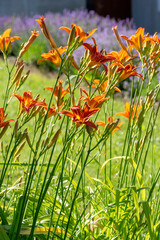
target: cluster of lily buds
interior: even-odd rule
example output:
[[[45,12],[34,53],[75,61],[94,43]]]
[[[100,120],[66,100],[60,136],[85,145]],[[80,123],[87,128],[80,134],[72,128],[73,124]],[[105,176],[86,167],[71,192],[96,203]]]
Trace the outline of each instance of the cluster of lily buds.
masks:
[[[24,67],[24,63],[22,59],[20,62],[17,62],[17,66],[16,66],[17,68],[14,74],[10,84],[9,89],[10,89],[14,86],[13,92],[17,92],[15,91],[20,89],[20,88],[24,83],[27,79],[30,73],[30,70],[29,70],[24,74],[26,75],[22,75],[23,73]]]

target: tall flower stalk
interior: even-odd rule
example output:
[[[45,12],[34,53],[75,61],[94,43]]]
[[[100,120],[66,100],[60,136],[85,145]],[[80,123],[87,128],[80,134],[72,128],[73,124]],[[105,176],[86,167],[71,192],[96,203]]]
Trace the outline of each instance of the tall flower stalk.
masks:
[[[149,170],[147,165],[149,160],[148,155],[154,145],[150,144],[154,140],[153,135],[159,109],[158,99],[159,93],[159,83],[155,83],[160,63],[158,58],[160,41],[157,35],[152,36],[144,35],[144,29],[139,28],[135,34],[129,37],[119,35],[117,27],[113,27],[113,31],[120,46],[121,50],[108,52],[104,49],[100,50],[93,35],[97,29],[86,32],[77,24],[72,24],[70,28],[62,26],[61,31],[65,30],[68,38],[63,47],[58,46],[47,25],[47,19],[41,17],[37,21],[44,36],[49,43],[51,48],[48,53],[42,53],[42,58],[37,62],[49,61],[58,67],[57,78],[47,86],[43,86],[45,98],[43,100],[38,92],[35,97],[30,89],[25,89],[29,72],[25,72],[24,56],[39,35],[35,30],[27,42],[23,44],[14,64],[10,69],[8,62],[8,56],[12,41],[20,38],[9,36],[10,30],[6,30],[0,37],[1,41],[0,46],[8,72],[8,81],[4,98],[4,103],[0,110],[1,165],[2,167],[0,181],[0,204],[1,231],[5,239],[15,240],[22,239],[101,239],[158,239],[159,235],[159,200],[157,192],[160,169]],[[117,97],[123,93],[119,87],[122,82],[127,81],[128,77],[132,81],[130,98],[124,103],[120,100],[122,106],[119,110],[115,110],[118,103]],[[79,47],[83,48],[83,56],[80,61],[75,60],[74,53]],[[7,115],[12,104],[17,110],[17,114],[14,119]],[[148,181],[148,174],[152,174],[152,181]],[[122,38],[126,40],[127,44],[122,42]],[[91,37],[93,42],[87,42]],[[137,82],[137,89],[133,86]],[[144,87],[146,91],[143,95]]]

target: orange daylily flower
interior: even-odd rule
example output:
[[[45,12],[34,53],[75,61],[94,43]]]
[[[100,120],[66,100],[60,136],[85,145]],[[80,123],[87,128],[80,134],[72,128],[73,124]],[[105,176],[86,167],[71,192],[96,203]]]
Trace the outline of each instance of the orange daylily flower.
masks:
[[[60,113],[72,118],[72,121],[75,122],[76,126],[78,127],[84,124],[89,126],[95,129],[97,129],[97,126],[91,121],[89,119],[91,116],[100,110],[100,108],[91,109],[87,104],[85,104],[82,109],[80,106],[74,106],[70,108],[72,110],[70,111],[65,110],[61,111],[60,112]]]
[[[0,128],[1,128],[5,126],[10,122],[11,122],[15,121],[12,119],[5,121],[4,122],[6,115],[5,117],[4,110],[3,108],[0,108]]]
[[[154,36],[148,37],[146,37],[146,41],[150,41],[151,45],[154,45],[156,43],[160,44],[160,40],[157,33],[155,33]]]
[[[11,29],[8,29],[4,31],[2,35],[0,35],[0,50],[4,53],[6,53],[9,48],[9,47],[11,43],[12,42],[21,38],[18,36],[10,37],[10,35]]]
[[[42,32],[49,41],[52,48],[55,49],[57,48],[56,44],[53,39],[44,21],[47,19],[43,17],[43,16],[41,17],[39,18],[41,19],[36,20],[39,24]]]
[[[38,64],[43,61],[50,61],[59,67],[61,63],[61,56],[60,58],[59,53],[61,55],[65,52],[67,47],[61,47],[57,49],[57,51],[53,49],[54,50],[52,50],[47,53],[43,53],[41,56],[44,58],[39,60],[38,60],[37,64],[38,62]],[[57,53],[58,50],[59,54]]]
[[[126,39],[128,43],[139,52],[141,52],[141,47],[142,49],[143,45],[146,41],[146,39],[147,35],[144,35],[144,33],[145,29],[141,27],[140,27],[135,34],[136,35],[133,35],[129,38],[123,35],[120,36],[125,39],[125,41]]]
[[[119,65],[123,64],[123,65],[129,62],[138,56],[135,55],[131,56],[127,55],[129,54],[123,49],[122,48],[119,52],[113,51],[112,52],[107,54],[106,56],[111,56],[115,58],[113,63],[112,63],[110,67],[117,65]]]
[[[111,134],[113,134],[115,132],[120,129],[120,128],[124,122],[125,121],[118,123],[117,125],[113,130]],[[112,117],[110,116],[107,121],[107,123],[110,127],[111,123],[113,123],[115,121],[114,117]],[[104,126],[106,126],[105,122],[101,121],[97,121],[96,123],[100,126],[106,127]]]
[[[56,106],[53,104],[52,103],[52,108],[49,108],[47,116],[47,119],[57,114],[56,110]],[[48,107],[47,103],[45,107],[44,105],[43,107],[47,112]]]
[[[136,67],[135,66],[131,64],[127,64],[126,66],[122,66],[118,67],[117,72],[121,72],[120,76],[119,77],[119,81],[122,81],[126,79],[131,76],[136,76],[141,78],[143,82],[144,80],[142,74],[138,73],[135,71]]]
[[[134,104],[134,105],[132,108],[128,102],[126,102],[125,107],[125,112],[121,112],[116,114],[116,115],[120,115],[132,120],[134,117],[134,115],[136,119],[138,118],[138,114],[141,109],[141,105]]]
[[[91,36],[97,29],[97,28],[94,29],[88,33],[84,32],[84,31],[79,25],[73,24],[72,23],[71,28],[70,30],[68,27],[60,27],[60,29],[62,29],[66,31],[66,32],[70,34],[73,27],[75,27],[75,37],[80,36],[79,42],[83,42]]]
[[[22,112],[25,111],[27,112],[27,115],[29,113],[30,109],[36,106],[41,106],[45,107],[47,104],[44,102],[43,101],[39,102],[37,102],[34,98],[33,100],[32,93],[31,91],[27,91],[29,92],[24,92],[23,95],[23,97],[17,94],[14,94],[10,96],[14,96],[19,100],[20,104],[20,108]]]
[[[92,109],[99,107],[101,107],[104,102],[108,99],[110,98],[107,97],[106,99],[105,96],[106,94],[101,95],[97,96],[96,96],[93,98],[91,100],[87,92],[83,89],[81,89],[85,94],[87,97],[82,96],[81,98],[83,98],[83,101],[86,101],[88,106]]]
[[[93,42],[94,42],[94,46],[92,46],[88,43],[83,43],[83,45],[85,48],[85,49],[89,50],[90,54],[90,58],[88,66],[94,68],[99,67],[101,64],[107,68],[104,64],[104,63],[112,61],[116,58],[112,56],[103,55],[101,50],[101,52],[98,51],[98,47],[94,38],[92,38]]]
[[[69,90],[69,86],[68,88],[64,90],[62,86],[63,81],[61,79],[59,82],[58,80],[58,84],[60,85],[56,86],[54,93],[54,97],[55,96],[57,102],[57,106],[60,106],[62,104],[62,100],[64,96],[70,92]],[[53,91],[53,87],[46,87],[44,88],[51,91],[51,92]]]
[[[96,79],[93,81],[94,85],[93,83],[91,87],[96,88],[98,87],[102,92],[106,92],[106,91],[108,84],[108,80],[100,82],[100,80],[98,79]],[[114,90],[120,92],[122,91],[117,87],[115,87]]]

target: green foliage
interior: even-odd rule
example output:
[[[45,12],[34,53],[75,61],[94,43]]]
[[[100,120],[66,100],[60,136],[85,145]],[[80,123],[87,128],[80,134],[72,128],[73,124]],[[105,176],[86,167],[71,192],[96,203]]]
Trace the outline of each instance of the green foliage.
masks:
[[[104,239],[108,240],[119,239],[148,239],[155,240],[159,239],[160,222],[159,209],[160,204],[159,195],[159,179],[160,175],[159,160],[159,135],[157,130],[159,125],[159,84],[154,82],[153,71],[159,67],[159,62],[155,61],[155,69],[150,68],[153,63],[149,55],[145,55],[148,66],[146,73],[142,55],[144,51],[139,50],[142,70],[140,74],[136,72],[135,67],[127,62],[120,62],[99,52],[96,46],[84,45],[89,50],[85,52],[80,65],[74,69],[74,76],[72,71],[73,65],[72,53],[83,44],[79,40],[90,36],[84,32],[72,40],[65,53],[61,57],[60,50],[54,49],[51,64],[57,64],[59,71],[51,77],[45,70],[43,74],[33,68],[33,73],[29,74],[20,58],[26,59],[28,52],[16,59],[15,63],[11,64],[7,55],[7,49],[3,52],[4,62],[0,62],[1,99],[0,118],[0,134],[1,140],[0,167],[0,239],[21,240],[44,239],[48,240],[55,239]],[[139,76],[137,88],[133,89],[135,78],[131,84],[131,95],[126,104],[120,93],[115,93],[117,84],[126,80],[129,76]],[[38,50],[31,45],[29,49],[32,53],[34,60],[34,53]],[[47,35],[47,39],[52,42],[51,36]],[[145,85],[148,89],[142,94]],[[119,119],[125,119],[124,123]],[[3,42],[7,41],[4,37]]]

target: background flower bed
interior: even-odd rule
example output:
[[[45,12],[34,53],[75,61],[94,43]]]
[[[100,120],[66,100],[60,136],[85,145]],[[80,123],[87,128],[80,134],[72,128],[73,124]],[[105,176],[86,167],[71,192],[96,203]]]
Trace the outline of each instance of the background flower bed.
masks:
[[[117,42],[113,32],[112,27],[117,25],[119,33],[128,36],[134,34],[135,28],[132,20],[127,19],[118,21],[118,23],[115,19],[111,19],[109,16],[103,17],[99,16],[93,11],[89,12],[86,10],[78,10],[74,11],[64,10],[63,13],[46,13],[45,16],[47,19],[47,25],[54,39],[58,46],[63,45],[67,42],[68,34],[62,30],[56,30],[63,26],[70,27],[71,24],[74,23],[81,26],[84,30],[88,32],[93,28],[97,28],[97,30],[94,34],[99,50],[104,49],[108,52],[114,50],[121,50]],[[12,34],[17,35],[21,37],[21,41],[17,41],[14,45],[12,52],[15,56],[21,47],[21,43],[26,41],[30,37],[31,31],[36,30],[40,30],[38,25],[35,19],[38,19],[39,15],[31,17],[16,17],[12,16],[0,17],[0,32],[2,32],[7,28],[12,28]],[[48,52],[50,49],[49,43],[47,41],[42,35],[41,31],[39,31],[40,36],[37,38],[36,43],[31,46],[29,52],[26,53],[23,58],[25,62],[30,63],[36,63],[40,59],[43,52]],[[78,61],[82,55],[82,47],[76,51],[74,55]],[[47,61],[45,64],[49,69],[55,69],[55,66]],[[91,39],[87,42],[92,43]]]

